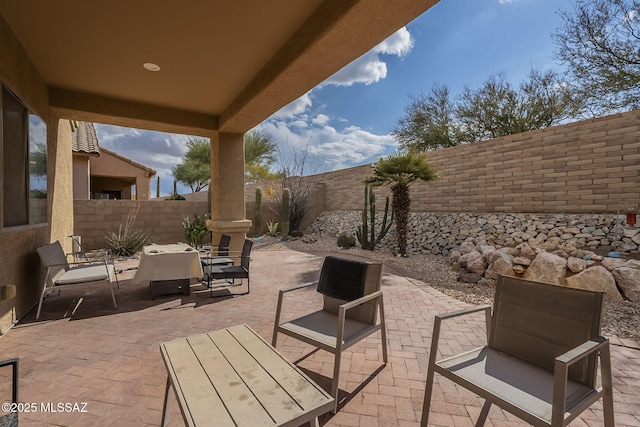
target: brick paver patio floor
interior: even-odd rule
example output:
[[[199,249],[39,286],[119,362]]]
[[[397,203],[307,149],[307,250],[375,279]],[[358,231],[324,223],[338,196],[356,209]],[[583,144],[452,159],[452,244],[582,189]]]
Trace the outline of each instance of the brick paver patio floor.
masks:
[[[159,343],[173,339],[245,322],[270,342],[279,288],[317,279],[323,256],[292,251],[254,251],[251,268],[252,286],[250,295],[228,298],[211,298],[204,287],[194,284],[191,296],[173,295],[151,300],[148,285],[130,285],[133,270],[121,274],[121,287],[115,291],[119,309],[114,310],[106,287],[69,288],[46,299],[40,321],[35,321],[35,309],[0,340],[0,359],[20,357],[20,402],[37,404],[37,412],[20,413],[20,425],[94,426],[160,425],[166,373],[159,351]],[[400,276],[386,266],[383,282],[390,354],[388,365],[383,365],[379,333],[344,352],[341,370],[339,412],[321,417],[321,424],[332,426],[419,426],[422,407],[428,354],[435,314],[462,308],[466,305],[416,280]],[[617,426],[640,426],[640,347],[634,342],[613,339],[612,356],[616,422]],[[475,426],[484,401],[436,374],[430,426]],[[333,365],[332,356],[291,338],[279,336],[277,348],[284,356],[293,361],[325,389],[329,391]],[[443,356],[483,344],[485,335],[483,321],[480,316],[446,322],[441,345]],[[284,318],[298,316],[320,305],[321,297],[313,288],[290,293],[285,301]],[[484,426],[515,426],[526,425],[493,405]],[[601,405],[597,404],[573,422],[572,426],[602,426]],[[85,403],[85,412],[43,412],[40,404]],[[178,406],[173,404],[171,425],[183,425]],[[120,268],[133,267],[135,263],[121,264]]]

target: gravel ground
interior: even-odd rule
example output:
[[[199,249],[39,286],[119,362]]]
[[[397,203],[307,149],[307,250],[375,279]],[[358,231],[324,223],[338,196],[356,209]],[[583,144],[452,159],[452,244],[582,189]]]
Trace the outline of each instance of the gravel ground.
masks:
[[[451,268],[444,257],[432,255],[413,255],[408,258],[398,258],[383,250],[369,251],[356,248],[345,250],[337,247],[335,238],[325,237],[318,238],[315,243],[305,243],[300,240],[281,241],[279,237],[263,237],[253,245],[256,250],[277,250],[288,249],[314,253],[338,253],[343,252],[353,255],[378,260],[402,275],[420,280],[446,294],[457,299],[474,305],[491,304],[493,300],[494,287],[489,285],[480,285],[461,283],[456,280],[457,275]],[[605,302],[602,329],[603,335],[634,339],[640,342],[640,306],[629,301],[611,302]]]

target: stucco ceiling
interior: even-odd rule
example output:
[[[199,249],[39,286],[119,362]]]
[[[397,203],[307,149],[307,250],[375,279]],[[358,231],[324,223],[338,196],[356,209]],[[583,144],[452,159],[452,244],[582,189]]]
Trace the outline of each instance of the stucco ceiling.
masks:
[[[119,0],[99,1],[73,0],[0,0],[0,12],[50,90],[50,105],[69,118],[132,125],[148,122],[140,127],[161,128],[160,123],[172,123],[177,128],[244,132],[304,93],[430,7],[438,0],[408,1],[368,0],[301,0],[239,1],[193,0],[179,2],[174,0]],[[147,71],[142,65],[147,62],[158,64],[160,72]]]

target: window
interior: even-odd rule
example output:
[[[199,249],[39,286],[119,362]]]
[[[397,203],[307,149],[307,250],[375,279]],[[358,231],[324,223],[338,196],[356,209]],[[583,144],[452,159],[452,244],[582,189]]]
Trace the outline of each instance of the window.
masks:
[[[7,88],[2,86],[2,132],[3,166],[3,227],[8,227],[32,224],[45,223],[47,219],[46,125],[37,115],[31,114],[28,110]]]

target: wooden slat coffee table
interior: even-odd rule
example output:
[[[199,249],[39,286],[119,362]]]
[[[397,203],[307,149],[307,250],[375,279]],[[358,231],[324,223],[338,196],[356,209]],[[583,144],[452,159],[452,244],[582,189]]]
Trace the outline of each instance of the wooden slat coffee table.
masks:
[[[281,356],[273,347],[246,325],[236,325],[228,328],[163,343],[160,348],[168,373],[167,387],[163,412],[163,426],[167,425],[173,396],[177,398],[186,426],[297,426],[312,420],[318,425],[317,417],[331,410],[334,399],[294,365]]]

